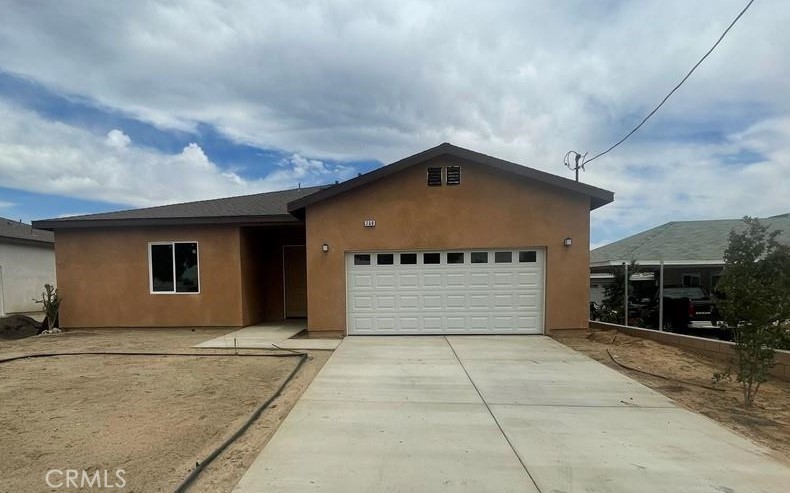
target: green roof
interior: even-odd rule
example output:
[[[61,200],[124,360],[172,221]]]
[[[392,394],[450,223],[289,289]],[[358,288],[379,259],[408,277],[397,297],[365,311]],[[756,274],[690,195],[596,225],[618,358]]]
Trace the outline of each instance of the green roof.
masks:
[[[727,219],[723,220],[677,221],[671,222],[592,250],[590,261],[592,266],[605,265],[612,263],[629,262],[633,260],[644,264],[656,261],[683,263],[723,263],[723,255],[728,243],[729,232],[734,229],[740,231],[744,229],[745,225],[742,219]],[[790,213],[759,219],[771,229],[782,231],[778,239],[781,243],[790,244]]]

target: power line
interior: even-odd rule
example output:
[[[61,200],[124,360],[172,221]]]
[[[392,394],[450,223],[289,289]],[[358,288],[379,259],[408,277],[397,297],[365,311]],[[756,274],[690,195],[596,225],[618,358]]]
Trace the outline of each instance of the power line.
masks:
[[[578,169],[584,169],[585,165],[608,153],[620,145],[643,126],[665,103],[686,81],[704,60],[714,51],[731,29],[746,12],[754,2],[756,0],[750,0],[724,31],[713,45],[689,71],[685,76],[638,125],[621,139],[604,151],[596,155],[589,159],[585,159],[587,152],[583,155],[575,151],[570,151],[566,153],[564,161],[566,166],[572,169],[576,170],[576,181],[578,181]],[[572,165],[568,158],[573,154],[575,163]]]

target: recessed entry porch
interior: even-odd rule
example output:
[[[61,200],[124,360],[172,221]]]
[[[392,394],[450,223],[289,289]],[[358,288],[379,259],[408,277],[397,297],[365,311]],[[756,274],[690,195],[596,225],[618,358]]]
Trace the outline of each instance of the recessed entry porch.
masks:
[[[301,320],[303,326],[307,315],[307,285],[304,225],[283,226],[254,226],[242,227],[240,231],[241,248],[242,300],[243,321],[245,326],[262,323]]]

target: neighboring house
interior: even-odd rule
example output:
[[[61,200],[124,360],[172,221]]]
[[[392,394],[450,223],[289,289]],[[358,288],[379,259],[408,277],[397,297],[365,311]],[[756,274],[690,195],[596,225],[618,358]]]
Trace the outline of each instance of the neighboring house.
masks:
[[[306,317],[309,331],[341,331],[350,334],[540,333],[557,329],[586,327],[588,318],[589,212],[614,200],[611,192],[447,144],[443,144],[340,184],[101,214],[37,221],[36,226],[56,231],[58,277],[64,300],[60,319],[64,327],[244,326],[259,322]]]
[[[740,219],[721,220],[681,221],[671,222],[592,250],[590,261],[590,300],[600,303],[603,299],[605,286],[613,280],[612,267],[636,261],[641,272],[631,277],[631,282],[638,282],[636,288],[641,287],[643,292],[654,291],[658,287],[660,262],[664,262],[664,286],[702,286],[709,294],[714,290],[724,266],[724,253],[727,248],[730,230],[743,231],[746,224]],[[777,240],[790,245],[790,213],[760,219],[761,223],[773,230],[783,231]]]
[[[46,283],[55,284],[55,265],[54,236],[52,232],[33,228],[31,225],[0,217],[0,316],[13,313],[41,312],[41,305],[36,304],[33,299],[39,299]]]

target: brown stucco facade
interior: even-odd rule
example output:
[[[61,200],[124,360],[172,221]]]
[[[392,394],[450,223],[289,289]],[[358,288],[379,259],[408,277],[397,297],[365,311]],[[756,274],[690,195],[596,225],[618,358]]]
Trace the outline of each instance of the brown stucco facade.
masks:
[[[56,263],[60,293],[64,296],[60,314],[62,327],[180,327],[219,326],[238,327],[265,321],[283,320],[283,282],[282,245],[287,244],[304,244],[304,228],[300,225],[288,227],[250,227],[201,225],[185,227],[170,226],[156,227],[65,229],[56,232]],[[200,293],[150,293],[148,246],[150,242],[197,241],[199,249]]]
[[[62,327],[239,327],[306,315],[309,331],[347,332],[346,254],[350,252],[469,249],[539,249],[545,252],[542,322],[543,332],[586,327],[588,317],[589,211],[614,200],[610,192],[446,144],[441,145],[340,184],[129,211],[40,221],[40,225],[55,231],[56,270],[62,298],[61,323]],[[148,245],[159,242],[198,242],[199,293],[152,293]],[[461,166],[461,185],[427,186],[427,167]],[[365,220],[375,220],[375,227],[364,227]],[[572,238],[572,246],[563,245],[564,238]]]
[[[238,227],[216,226],[193,226],[189,227],[155,227],[71,229],[56,231],[56,266],[60,292],[64,298],[61,308],[61,325],[65,327],[165,327],[188,326],[242,326],[242,285],[240,281],[240,236]],[[164,294],[151,294],[149,281],[148,243],[160,241],[197,241],[199,246],[200,293]]]
[[[477,163],[440,157],[406,169],[388,177],[308,206],[305,210],[308,284],[308,326],[311,331],[346,330],[345,252],[371,250],[420,250],[427,249],[544,247],[546,252],[545,331],[586,327],[588,319],[589,218],[590,198],[582,194],[543,184]],[[426,186],[427,167],[460,163],[463,175],[461,186]],[[375,219],[375,228],[362,227],[365,219]],[[573,245],[569,247],[562,245],[565,237],[572,237]],[[325,254],[320,247],[325,243],[330,247]]]

